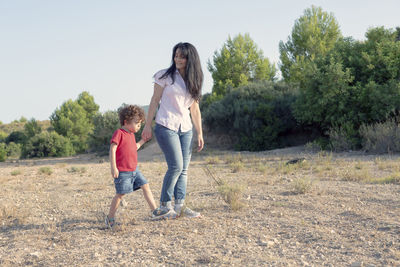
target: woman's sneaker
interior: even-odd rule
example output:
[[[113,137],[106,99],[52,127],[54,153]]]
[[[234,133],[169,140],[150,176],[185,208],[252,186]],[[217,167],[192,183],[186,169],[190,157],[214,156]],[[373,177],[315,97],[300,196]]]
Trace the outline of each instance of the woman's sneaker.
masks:
[[[151,220],[166,219],[175,219],[177,216],[176,212],[172,209],[162,208],[158,207],[160,208],[156,208],[152,213]]]
[[[107,228],[111,229],[116,225],[115,218],[110,218],[109,219],[108,214],[105,219],[105,223]]]
[[[198,212],[194,211],[187,207],[186,207],[181,211],[180,216],[182,216],[190,218],[196,218],[201,217],[201,214]]]

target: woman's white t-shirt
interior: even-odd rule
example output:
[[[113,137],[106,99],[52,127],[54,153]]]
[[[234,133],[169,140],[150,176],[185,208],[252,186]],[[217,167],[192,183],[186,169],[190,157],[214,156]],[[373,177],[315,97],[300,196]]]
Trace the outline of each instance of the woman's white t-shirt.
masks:
[[[178,70],[174,73],[175,82],[172,85],[172,78],[169,76],[165,78],[161,79],[161,77],[168,69],[164,69],[159,71],[153,76],[154,82],[164,88],[160,102],[160,106],[156,116],[156,123],[175,131],[178,131],[180,127],[182,132],[186,132],[192,129],[192,125],[189,108],[193,104],[194,100],[191,96],[187,89],[184,81]]]

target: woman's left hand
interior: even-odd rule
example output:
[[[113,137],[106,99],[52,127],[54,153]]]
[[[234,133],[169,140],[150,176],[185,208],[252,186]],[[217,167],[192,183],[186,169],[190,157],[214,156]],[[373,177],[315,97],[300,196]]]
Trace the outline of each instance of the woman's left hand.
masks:
[[[198,145],[197,152],[199,152],[203,149],[204,145],[204,141],[202,136],[198,136]]]

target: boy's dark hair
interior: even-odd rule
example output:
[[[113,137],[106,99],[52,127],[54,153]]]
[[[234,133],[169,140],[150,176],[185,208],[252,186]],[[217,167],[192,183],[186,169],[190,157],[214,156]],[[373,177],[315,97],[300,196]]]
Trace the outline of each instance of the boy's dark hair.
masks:
[[[140,121],[144,122],[145,120],[145,114],[143,109],[136,105],[124,105],[118,109],[118,113],[121,126],[123,126],[125,121],[129,122],[135,119],[138,121]]]

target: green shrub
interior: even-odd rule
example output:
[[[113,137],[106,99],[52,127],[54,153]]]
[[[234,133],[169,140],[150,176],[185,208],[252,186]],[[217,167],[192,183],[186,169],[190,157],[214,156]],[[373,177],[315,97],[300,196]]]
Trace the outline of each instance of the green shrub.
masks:
[[[75,101],[71,100],[66,101],[58,108],[54,111],[50,117],[51,125],[57,133],[65,137],[69,138],[76,152],[84,152],[88,147],[89,136],[92,132],[94,127],[93,118],[97,112],[99,107],[94,101],[94,98],[86,92],[82,92]]]
[[[7,157],[18,158],[21,156],[21,148],[22,144],[17,144],[13,142],[10,142],[7,146]]]
[[[359,148],[361,144],[361,137],[358,130],[362,124],[368,124],[380,122],[389,118],[398,112],[400,105],[400,53],[400,43],[396,39],[397,35],[395,31],[379,27],[370,29],[366,34],[367,40],[359,41],[349,38],[343,38],[336,42],[335,47],[325,55],[316,58],[310,67],[304,70],[305,79],[299,82],[299,95],[294,106],[294,113],[297,120],[304,125],[309,125],[321,133],[325,133],[333,128],[331,135],[336,147],[346,146]]]
[[[74,154],[74,150],[70,140],[67,138],[60,135],[55,132],[43,132],[36,135],[28,140],[26,144],[22,150],[22,158],[43,157],[50,157],[65,156],[69,156]]]
[[[204,122],[211,132],[222,133],[226,133],[236,137],[235,149],[241,150],[259,151],[278,147],[282,145],[284,138],[281,137],[297,128],[297,125],[291,111],[291,106],[295,99],[295,93],[284,84],[264,81],[246,85],[230,91],[220,100],[210,104],[203,112]]]
[[[363,149],[369,152],[377,153],[381,153],[400,152],[400,126],[394,119],[390,119],[384,122],[369,125],[363,124],[360,128],[360,134],[362,138],[363,142]]]
[[[0,143],[0,162],[4,162],[7,158],[7,148],[5,143]]]
[[[0,143],[2,142],[6,142],[5,141],[8,135],[6,132],[2,131],[0,131]]]
[[[118,114],[116,111],[108,111],[104,113],[99,113],[95,115],[93,120],[94,122],[94,127],[93,132],[90,136],[89,145],[90,143],[90,150],[98,152],[104,152],[109,150],[110,140],[115,130],[117,130],[120,126]]]
[[[20,170],[14,170],[10,173],[12,176],[16,176],[22,174],[22,171]]]
[[[24,126],[24,131],[27,138],[30,138],[37,134],[38,134],[43,131],[42,130],[41,126],[40,126],[38,121],[33,118],[32,119],[26,122]]]
[[[7,144],[11,142],[17,143],[20,144],[24,144],[26,142],[27,138],[26,133],[25,135],[24,131],[13,131],[7,136],[6,140],[5,140]]]

